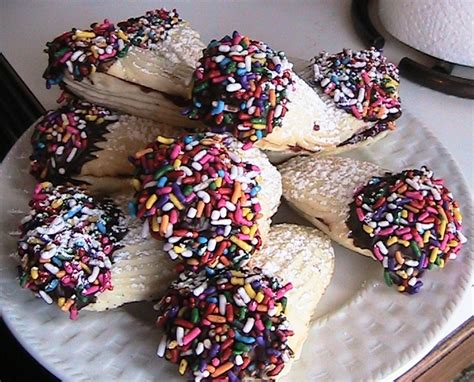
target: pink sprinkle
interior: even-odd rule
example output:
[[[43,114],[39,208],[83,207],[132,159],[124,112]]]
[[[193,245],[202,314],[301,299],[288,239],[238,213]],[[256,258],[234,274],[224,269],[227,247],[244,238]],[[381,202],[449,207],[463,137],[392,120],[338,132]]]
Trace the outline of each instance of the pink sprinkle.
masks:
[[[186,346],[191,342],[197,337],[198,337],[201,332],[201,331],[198,327],[194,327],[187,335],[184,336],[183,341],[183,345]]]
[[[254,324],[256,328],[260,331],[262,331],[266,328],[265,327],[262,321],[260,320],[262,319],[257,319]]]
[[[103,54],[99,56],[99,60],[105,60],[109,58],[112,58],[116,56],[116,51],[115,49],[109,54]]]
[[[172,187],[168,186],[169,187],[163,187],[156,190],[156,194],[158,195],[162,195],[171,193],[172,191]]]
[[[398,229],[396,232],[395,231],[396,235],[400,236],[410,232],[410,228],[409,227],[405,227],[401,229]]]
[[[377,260],[381,261],[383,260],[383,256],[381,255],[380,250],[378,247],[379,246],[374,246],[373,249],[374,256],[375,256]]]
[[[205,326],[211,326],[212,323],[208,320],[204,318],[201,320],[201,323]]]
[[[257,307],[257,302],[254,300],[252,300],[248,305],[249,312],[250,311],[255,311]]]
[[[443,241],[441,243],[440,247],[441,251],[445,252],[443,251],[445,251],[449,238],[448,240],[448,235],[445,235]]]
[[[72,306],[70,309],[70,319],[72,320],[76,320],[78,316],[78,311],[76,307]]]
[[[408,191],[404,194],[408,197],[417,200],[423,200],[423,196],[420,192],[416,192]]]
[[[173,209],[170,214],[170,223],[174,225],[175,224],[178,222],[178,214],[176,209]]]
[[[408,220],[410,223],[414,221],[414,216],[413,212],[409,212],[408,215]]]
[[[242,147],[243,150],[247,150],[251,148],[252,147],[252,143],[250,142],[246,142],[248,143],[245,143]]]
[[[362,119],[362,115],[361,114],[357,108],[356,105],[352,105],[351,108],[352,114],[358,119]]]
[[[368,75],[366,71],[362,71],[361,74],[361,75],[363,79],[366,84],[370,84],[371,81],[369,76]]]
[[[95,293],[100,290],[98,285],[94,285],[89,288],[83,291],[83,294],[87,296]]]
[[[436,209],[433,207],[429,206],[428,208],[427,206],[427,211],[432,213],[433,214],[437,215],[438,213],[437,209]]]
[[[194,73],[194,74],[197,78],[198,80],[202,80],[204,77],[204,75],[202,71],[196,70]]]
[[[262,208],[261,207],[260,203],[257,203],[253,205],[254,207],[255,212],[258,213],[260,212]]]
[[[359,221],[364,221],[365,217],[365,216],[361,208],[356,208],[356,211]]]
[[[61,63],[64,63],[72,56],[73,52],[71,51],[66,53],[59,59],[60,64]]]
[[[426,212],[424,212],[419,216],[418,220],[421,221],[422,221],[428,217],[429,217],[429,213],[425,211]]]
[[[379,230],[378,236],[387,236],[393,233],[394,231],[394,227],[389,227],[384,229],[380,231]]]
[[[237,238],[241,240],[250,240],[250,236],[246,234],[239,233],[238,235],[237,233]]]
[[[412,239],[413,237],[414,236],[410,233],[408,234],[406,234],[402,236],[402,239],[408,241]]]
[[[170,158],[171,160],[175,160],[179,155],[181,151],[181,146],[177,144],[175,144],[172,149],[170,154]]]

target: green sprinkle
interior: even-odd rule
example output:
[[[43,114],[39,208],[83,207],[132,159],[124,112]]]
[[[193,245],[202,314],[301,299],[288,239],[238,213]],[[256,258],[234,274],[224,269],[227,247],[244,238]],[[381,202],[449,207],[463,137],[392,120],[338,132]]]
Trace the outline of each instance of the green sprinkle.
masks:
[[[417,258],[419,258],[421,257],[421,253],[419,248],[417,244],[413,239],[411,242],[410,240],[410,245]]]
[[[156,172],[154,176],[154,180],[158,180],[160,178],[166,173],[173,170],[174,169],[173,166],[169,165],[167,165],[161,168]]]
[[[241,307],[239,313],[238,318],[240,319],[238,320],[243,320],[245,317],[247,313],[247,308],[245,307]]]
[[[191,314],[191,322],[193,323],[197,323],[199,319],[199,313],[198,308],[193,308]]]
[[[393,281],[390,274],[390,271],[385,270],[384,273],[384,279],[386,284],[390,287],[393,285]]]
[[[209,87],[209,82],[207,81],[205,81],[193,87],[193,93],[198,93],[205,89]]]

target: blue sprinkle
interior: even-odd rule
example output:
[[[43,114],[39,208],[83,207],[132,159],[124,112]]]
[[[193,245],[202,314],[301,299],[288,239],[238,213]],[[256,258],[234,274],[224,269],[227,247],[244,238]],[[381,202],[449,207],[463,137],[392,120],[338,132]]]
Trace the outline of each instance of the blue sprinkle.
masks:
[[[224,170],[220,170],[219,169],[218,174],[220,177],[224,177],[225,173]]]
[[[189,135],[184,138],[184,143],[187,144],[191,143],[194,139],[194,137]]]
[[[217,115],[224,111],[225,104],[224,101],[220,100],[215,108],[211,111],[211,115]]]
[[[196,100],[194,104],[197,108],[201,108],[202,107],[202,103],[197,101]]]
[[[137,213],[136,205],[133,201],[129,201],[128,204],[128,211],[129,215],[133,218],[136,218],[136,211]]]
[[[256,196],[259,191],[261,190],[261,186],[255,186],[251,191],[251,196]]]
[[[202,237],[202,236],[198,238],[198,242],[201,244],[204,244],[208,242],[208,239],[206,237]]]
[[[208,302],[216,304],[218,303],[218,299],[215,297],[209,297],[205,300]]]
[[[97,227],[99,231],[103,234],[107,233],[106,232],[106,228],[105,223],[103,220],[99,220],[96,224]]]
[[[242,76],[246,74],[246,70],[245,68],[241,68],[236,71],[236,72],[238,76]]]
[[[214,274],[216,273],[215,269],[207,267],[206,268],[206,273],[210,276],[216,275]]]
[[[219,66],[224,67],[232,60],[228,57],[225,57],[219,64]]]
[[[59,267],[62,267],[63,264],[61,260],[55,256],[51,258],[51,262],[55,265]]]
[[[331,81],[337,84],[339,84],[339,80],[337,76],[335,75],[331,75]]]
[[[241,335],[238,331],[235,331],[235,339],[240,342],[247,344],[253,344],[256,340],[255,338]]]
[[[59,283],[59,280],[57,279],[53,279],[52,281],[45,286],[45,292],[51,292],[56,289]]]
[[[246,108],[246,102],[242,102],[244,103],[241,103],[240,108],[241,110],[245,110]]]
[[[78,212],[82,210],[83,206],[81,205],[77,205],[72,208],[71,209],[64,217],[65,219],[69,219],[76,215]]]
[[[165,186],[168,180],[169,179],[165,176],[164,176],[160,178],[159,179],[157,183],[157,187],[161,188]]]

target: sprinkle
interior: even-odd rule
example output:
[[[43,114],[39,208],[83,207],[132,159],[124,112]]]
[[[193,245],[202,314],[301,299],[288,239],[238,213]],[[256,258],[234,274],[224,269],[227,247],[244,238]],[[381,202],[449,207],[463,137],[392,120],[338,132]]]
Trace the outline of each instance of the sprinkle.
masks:
[[[419,170],[406,170],[398,174],[387,173],[381,177],[373,177],[365,186],[358,189],[354,196],[354,201],[351,205],[350,217],[347,221],[356,245],[362,248],[371,249],[374,256],[384,267],[384,277],[387,284],[395,283],[400,291],[414,294],[420,290],[422,283],[419,279],[425,270],[438,266],[445,265],[446,261],[456,255],[465,239],[461,231],[461,222],[456,217],[457,204],[453,199],[451,193],[443,186],[443,182],[433,177],[433,173],[424,166]],[[361,205],[367,211],[376,211],[361,218]]]
[[[193,106],[185,111],[189,119],[200,119],[209,125],[211,130],[218,133],[229,132],[245,143],[244,148],[251,147],[252,143],[263,138],[276,127],[281,126],[286,110],[287,99],[286,93],[294,81],[292,67],[283,52],[276,52],[265,44],[234,32],[233,36],[239,37],[226,36],[219,41],[213,40],[204,51],[193,77],[194,85],[192,92],[193,96]],[[228,48],[231,43],[233,48]]]
[[[399,73],[395,65],[388,62],[381,52],[373,48],[369,50],[363,50],[355,52],[349,49],[345,49],[341,52],[331,55],[326,52],[322,52],[314,58],[314,84],[324,89],[325,93],[332,97],[337,106],[352,114],[355,118],[370,121],[378,120],[388,122],[397,119],[401,114],[400,100],[398,95]]]
[[[79,309],[95,301],[98,294],[112,288],[111,273],[112,255],[118,241],[127,231],[119,222],[123,217],[120,210],[110,201],[105,200],[99,203],[78,187],[54,186],[48,182],[43,182],[35,187],[31,205],[30,219],[24,222],[20,228],[22,233],[18,243],[18,254],[22,263],[20,280],[25,280],[24,286],[39,294],[48,305],[54,302],[64,311],[69,311],[71,319],[76,319]],[[70,296],[67,300],[55,292],[59,286],[63,295]]]
[[[286,304],[285,291],[290,287],[282,286],[277,279],[266,276],[257,269],[243,267],[236,271],[228,268],[219,270],[208,275],[205,270],[198,273],[189,272],[181,273],[168,289],[158,306],[158,315],[157,324],[166,332],[158,347],[157,355],[179,365],[178,370],[181,374],[188,372],[191,378],[199,378],[203,370],[207,370],[210,377],[224,380],[235,381],[247,379],[261,379],[271,374],[277,375],[293,355],[288,345],[288,337],[293,335],[283,311]],[[247,303],[242,300],[242,291],[248,289],[250,295],[266,296],[257,309],[251,308],[256,300],[249,299]],[[222,315],[221,309],[222,291],[227,295],[226,314]],[[231,283],[233,277],[248,281],[245,288]],[[202,285],[203,280],[207,280],[206,286],[196,294],[196,286]],[[195,322],[196,326],[191,329],[185,327],[183,323]],[[279,291],[283,291],[279,297]]]
[[[155,160],[143,160],[136,155],[129,158],[137,170],[137,192],[136,199],[138,216],[146,219],[153,237],[172,245],[166,249],[171,258],[183,260],[185,269],[197,271],[205,267],[216,268],[244,261],[262,245],[257,221],[261,208],[258,202],[260,170],[250,163],[243,162],[237,150],[242,145],[231,137],[206,133],[208,134],[190,135],[168,141],[162,137],[148,146],[146,156]],[[181,163],[180,167],[175,168],[168,163]]]

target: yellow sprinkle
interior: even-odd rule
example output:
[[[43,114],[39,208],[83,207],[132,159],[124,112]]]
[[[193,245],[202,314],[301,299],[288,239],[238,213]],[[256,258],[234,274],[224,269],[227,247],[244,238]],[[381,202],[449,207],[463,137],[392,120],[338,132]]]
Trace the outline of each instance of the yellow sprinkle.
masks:
[[[89,114],[85,116],[85,119],[88,121],[94,121],[98,118],[97,115],[91,115]]]
[[[445,264],[445,263],[444,259],[440,259],[439,262],[439,267],[440,269],[444,268]]]
[[[125,41],[128,41],[128,36],[120,29],[118,29],[117,34],[117,36],[121,39]]]
[[[92,74],[96,72],[96,66],[93,64],[91,64],[90,70],[90,74]]]
[[[64,297],[59,297],[57,303],[57,304],[60,308],[65,304],[66,300]]]
[[[431,232],[428,230],[426,230],[423,236],[423,241],[424,243],[428,243],[431,235]]]
[[[38,278],[38,268],[36,267],[32,267],[30,272],[31,276],[34,280]]]
[[[396,251],[395,254],[395,258],[398,264],[403,265],[405,261],[402,256],[401,252],[400,251]]]
[[[397,287],[398,291],[400,292],[404,292],[406,288],[404,287],[406,286],[401,285]]]
[[[256,294],[254,290],[250,284],[246,283],[244,286],[244,288],[250,298],[254,299],[256,296]]]
[[[158,198],[156,194],[152,194],[148,199],[146,202],[145,206],[147,210],[152,208],[155,203],[156,202]]]
[[[398,271],[397,274],[398,275],[402,278],[405,279],[409,278],[408,277],[407,273],[404,271]]]
[[[264,294],[260,291],[259,291],[256,296],[255,299],[257,303],[261,303],[262,302],[264,298]]]
[[[242,285],[242,287],[245,283],[245,282],[244,278],[232,277],[231,278],[231,284],[234,285]]]
[[[398,243],[404,246],[404,247],[408,247],[410,243],[408,243],[410,242],[405,240],[399,239],[398,238]]]
[[[184,358],[183,358],[180,363],[179,368],[178,370],[180,375],[184,375],[186,371],[188,363],[186,359]]]
[[[59,279],[65,276],[66,275],[66,271],[64,270],[59,271],[58,274],[57,272],[55,276]]]
[[[52,187],[52,183],[48,182],[42,182],[41,185],[42,188],[45,189],[51,187]]]
[[[246,235],[248,235],[250,232],[250,228],[246,226],[242,226],[241,229],[242,233]]]
[[[275,314],[276,316],[280,315],[281,311],[282,313],[283,308],[281,303],[279,303],[281,302],[277,303],[275,307],[276,307],[277,311],[276,309],[276,314]]]
[[[175,340],[171,340],[173,341],[170,341],[167,347],[167,348],[171,350],[177,347],[178,346],[178,342]]]
[[[443,220],[447,221],[448,220],[444,210],[442,207],[438,206],[437,208],[440,215],[441,215],[442,219],[443,222]]]
[[[241,271],[233,270],[231,271],[230,271],[232,276],[237,277],[243,277],[244,275]]]
[[[391,236],[387,241],[387,245],[390,246],[398,242],[398,238],[395,236]]]
[[[454,208],[454,213],[455,219],[459,221],[460,222],[462,222],[462,215],[459,209],[460,208]]]
[[[459,244],[458,243],[456,240],[452,240],[448,242],[448,246],[451,247],[455,247]]]
[[[250,213],[245,216],[247,220],[252,221],[254,218],[254,214],[252,213]]]
[[[98,52],[98,47],[97,47],[93,45],[94,46],[91,46],[92,55],[97,59],[99,55]]]
[[[56,201],[55,199],[51,205],[51,207],[55,209],[59,207],[63,204],[63,200],[61,199],[56,199]]]
[[[175,253],[180,254],[184,252],[185,250],[185,248],[178,246],[174,246],[173,249]]]
[[[131,182],[133,187],[136,191],[139,191],[141,186],[140,181],[138,179],[134,178]]]
[[[170,193],[169,196],[170,200],[176,208],[180,210],[184,209],[184,206],[182,204],[173,193]]]
[[[250,137],[250,141],[255,142],[259,139],[258,138],[256,135],[251,135]]]
[[[408,216],[408,211],[404,209],[404,211],[403,209],[401,215],[405,220]]]
[[[250,232],[249,235],[252,239],[256,233],[258,229],[258,228],[257,224],[255,224],[250,228]]]
[[[239,239],[235,236],[231,236],[230,239],[231,243],[232,242],[247,252],[251,252],[252,248],[252,246]]]
[[[61,306],[61,310],[64,311],[68,311],[70,307],[74,304],[74,300],[70,299],[69,299]]]
[[[91,273],[92,273],[91,269],[89,268],[87,264],[80,262],[80,265],[83,270],[90,274]]]
[[[253,124],[252,127],[257,130],[262,130],[267,128],[268,127],[264,124]]]
[[[159,135],[156,140],[160,143],[161,143],[169,145],[173,143],[174,143],[175,140],[173,138],[169,138],[162,136]]]
[[[151,220],[151,228],[153,232],[158,232],[159,230],[159,225],[156,217],[153,217]]]
[[[444,238],[445,233],[448,221],[446,220],[441,220],[439,227],[439,236],[440,240],[443,240]]]
[[[243,208],[242,210],[242,214],[245,218],[251,211],[250,208]]]
[[[180,167],[182,163],[180,159],[176,159],[173,164],[173,168],[176,170]]]
[[[430,263],[434,263],[436,260],[439,253],[439,249],[440,248],[436,247],[431,251],[430,257],[429,259]]]
[[[94,32],[80,31],[76,31],[75,36],[76,39],[92,39],[96,37],[95,33]]]
[[[219,188],[223,185],[222,184],[223,179],[221,177],[217,177],[219,178],[216,178],[214,182],[215,182],[217,188]]]
[[[363,225],[363,229],[366,233],[370,234],[373,233],[373,228],[368,225],[363,224],[365,225]]]
[[[416,208],[409,205],[405,205],[405,208],[414,213],[419,213],[419,209]]]

